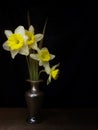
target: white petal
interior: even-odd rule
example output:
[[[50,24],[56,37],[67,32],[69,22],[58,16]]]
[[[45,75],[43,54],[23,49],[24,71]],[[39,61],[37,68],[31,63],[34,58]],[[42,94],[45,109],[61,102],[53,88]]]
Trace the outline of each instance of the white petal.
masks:
[[[30,56],[31,58],[39,61],[38,54],[30,54]]]
[[[42,40],[43,36],[43,34],[36,34],[35,37],[36,42],[37,42],[41,40]]]
[[[49,65],[49,62],[45,62],[47,63],[43,63],[43,65],[47,74],[50,74],[50,71],[51,69]]]
[[[25,35],[25,30],[23,26],[18,26],[15,30],[15,34],[18,34]]]
[[[61,63],[59,63],[55,65],[51,68],[53,69],[57,68],[60,64]]]
[[[34,35],[34,27],[31,25],[30,24],[29,31],[32,32]]]
[[[18,53],[18,50],[13,50],[15,51],[11,51],[11,58],[12,56],[13,60]]]
[[[51,60],[55,58],[55,55],[51,54]]]
[[[48,86],[51,81],[51,76],[49,76],[49,78],[47,80],[47,84]]]
[[[8,51],[10,50],[10,49],[7,44],[7,42],[4,42],[3,45],[3,49],[4,49]]]
[[[40,59],[39,62],[39,66],[43,66],[43,63]]]
[[[23,35],[24,40],[24,44],[27,45],[26,40],[27,42],[28,37],[25,35]]]
[[[47,50],[48,52],[48,48],[46,47],[44,47],[40,50]]]
[[[12,31],[8,30],[5,30],[4,32],[7,38],[11,35],[12,35]]]
[[[25,56],[29,55],[29,50],[28,46],[24,45],[19,51],[19,54],[23,55],[27,55]]]
[[[48,48],[46,47],[41,48],[41,52],[43,50],[45,50],[49,52]]]
[[[37,50],[38,52],[39,49],[36,42],[30,47],[33,49]]]

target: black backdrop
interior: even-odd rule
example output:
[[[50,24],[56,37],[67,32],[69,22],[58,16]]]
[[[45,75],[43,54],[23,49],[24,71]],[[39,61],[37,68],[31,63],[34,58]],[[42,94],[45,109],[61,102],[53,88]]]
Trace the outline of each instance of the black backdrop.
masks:
[[[27,83],[24,81],[27,77],[26,66],[26,62],[24,56],[18,55],[16,57],[13,61],[11,58],[9,52],[3,50],[2,45],[6,38],[4,34],[4,29],[9,29],[14,30],[18,25],[22,25],[28,28],[27,19],[27,11],[29,10],[30,14],[31,24],[35,26],[36,32],[41,32],[43,28],[45,20],[48,16],[48,21],[44,41],[44,45],[48,47],[51,53],[55,54],[56,56],[54,63],[60,62],[60,74],[58,80],[52,82],[49,86],[43,85],[42,90],[44,91],[45,95],[44,107],[94,107],[98,106],[98,101],[97,86],[98,88],[97,75],[98,71],[97,66],[97,56],[98,50],[97,33],[96,2],[94,1],[65,1],[65,3],[52,1],[44,1],[46,2],[40,1],[41,2],[35,1],[29,1],[31,0],[26,1],[20,0],[22,1],[13,1],[13,2],[9,1],[3,1],[0,5],[0,107],[24,107],[25,103],[24,94],[27,89]]]

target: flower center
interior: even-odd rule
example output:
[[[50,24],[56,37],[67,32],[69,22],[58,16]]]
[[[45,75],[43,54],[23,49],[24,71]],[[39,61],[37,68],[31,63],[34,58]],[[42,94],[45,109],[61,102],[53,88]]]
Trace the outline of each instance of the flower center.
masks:
[[[26,30],[26,34],[28,37],[27,44],[30,45],[34,44],[35,40],[35,38],[34,34],[31,33],[33,32],[27,31]]]
[[[24,44],[24,40],[22,36],[19,34],[11,34],[13,35],[9,36],[7,43],[8,41],[8,45],[11,49],[12,50],[16,50],[20,49],[23,45]]]
[[[50,59],[51,58],[49,53],[48,50],[44,50],[46,49],[42,50],[41,50],[39,54],[39,58],[43,61],[49,61]]]

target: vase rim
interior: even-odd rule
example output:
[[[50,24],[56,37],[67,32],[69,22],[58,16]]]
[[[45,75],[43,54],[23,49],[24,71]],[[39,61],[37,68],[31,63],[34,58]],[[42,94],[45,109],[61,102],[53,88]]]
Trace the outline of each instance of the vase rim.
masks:
[[[43,82],[43,80],[42,79],[36,80],[27,79],[26,81],[28,82],[35,83],[39,82]]]

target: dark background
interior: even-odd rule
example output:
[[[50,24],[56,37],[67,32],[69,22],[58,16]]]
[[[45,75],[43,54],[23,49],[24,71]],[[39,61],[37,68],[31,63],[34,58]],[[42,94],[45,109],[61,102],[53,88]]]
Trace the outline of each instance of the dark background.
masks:
[[[27,84],[25,80],[27,79],[26,64],[25,57],[18,54],[14,60],[11,59],[9,52],[3,50],[2,45],[6,38],[4,34],[4,30],[7,29],[14,30],[17,26],[22,25],[28,28],[27,17],[27,11],[29,10],[30,13],[31,23],[35,27],[36,33],[42,32],[43,27],[46,19],[48,16],[48,21],[44,41],[44,46],[48,47],[51,53],[57,55],[53,63],[56,64],[60,61],[60,74],[58,80],[52,81],[49,86],[43,85],[41,89],[44,91],[45,97],[44,103],[44,107],[98,107],[98,96],[97,92],[98,82],[97,77],[98,71],[97,67],[98,65],[97,61],[98,57],[98,51],[97,28],[96,1],[82,1],[84,0],[76,1],[63,1],[65,2],[59,1],[60,2],[54,1],[29,1],[31,0],[26,1],[20,0],[21,1],[15,0],[13,1],[3,1],[0,5],[0,107],[24,107],[25,103],[24,94],[27,89]]]

